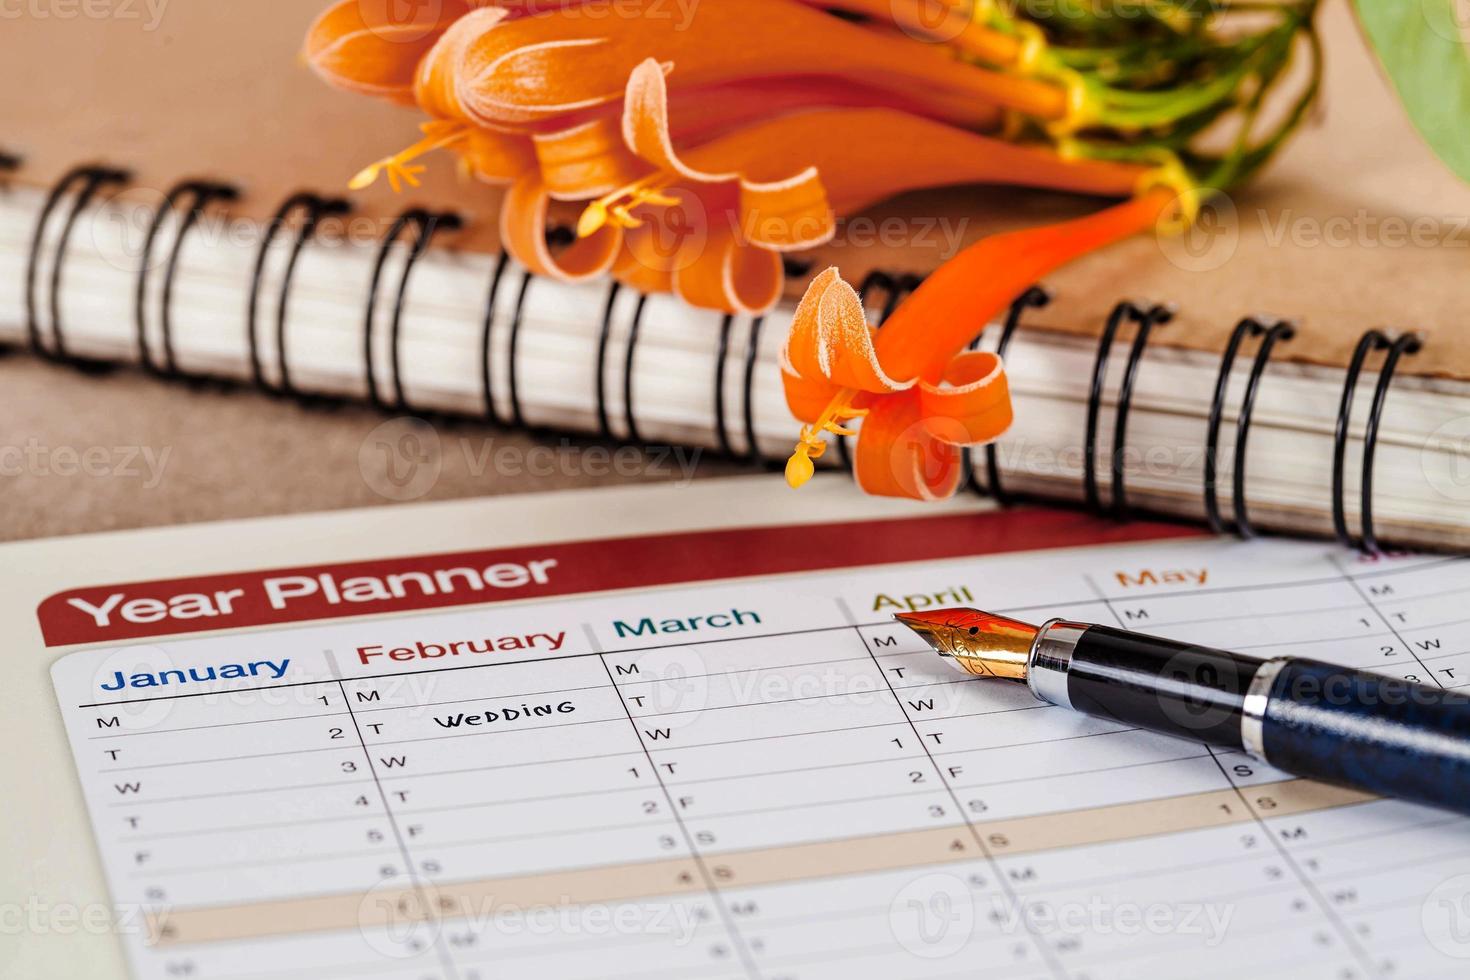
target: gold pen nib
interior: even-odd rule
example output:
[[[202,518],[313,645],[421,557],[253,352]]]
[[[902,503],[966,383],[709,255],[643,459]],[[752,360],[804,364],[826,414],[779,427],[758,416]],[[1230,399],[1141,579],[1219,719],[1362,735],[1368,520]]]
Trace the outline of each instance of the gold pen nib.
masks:
[[[968,673],[978,676],[1024,681],[1032,643],[1040,631],[1038,627],[1002,616],[968,608],[952,608],[941,610],[895,614],[895,618],[921,636],[940,655],[952,659],[957,666]]]

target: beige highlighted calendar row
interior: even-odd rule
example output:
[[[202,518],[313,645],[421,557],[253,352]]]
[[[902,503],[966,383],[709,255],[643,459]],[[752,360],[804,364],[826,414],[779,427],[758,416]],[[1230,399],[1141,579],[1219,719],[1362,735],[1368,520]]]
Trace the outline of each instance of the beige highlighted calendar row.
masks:
[[[827,877],[924,867],[980,857],[976,834],[990,855],[1004,857],[1071,847],[1110,843],[1323,810],[1372,800],[1366,793],[1293,779],[1235,791],[1230,789],[1089,809],[975,823],[972,827],[949,827],[724,853],[705,857],[703,867],[692,858],[602,866],[540,874],[404,887],[399,883],[365,891],[229,906],[171,910],[149,916],[150,944],[168,946],[352,929],[371,930],[432,917],[444,919],[484,919],[506,910],[565,905],[612,904],[650,897],[705,893],[707,876],[717,888],[745,888]]]

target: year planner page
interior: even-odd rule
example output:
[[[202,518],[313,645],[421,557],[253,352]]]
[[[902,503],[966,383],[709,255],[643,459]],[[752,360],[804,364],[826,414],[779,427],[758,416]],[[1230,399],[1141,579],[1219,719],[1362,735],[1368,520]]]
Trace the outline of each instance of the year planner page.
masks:
[[[895,612],[972,605],[1037,621],[1060,615],[1268,657],[1296,653],[1452,688],[1470,684],[1470,562],[1431,554],[1366,558],[1320,543],[1221,540],[1168,524],[1117,525],[1075,513],[965,505],[892,509],[831,484],[799,496],[768,480],[465,502],[27,543],[3,548],[7,644],[6,861],[1,973],[8,976],[220,980],[402,980],[1004,978],[1111,980],[1139,977],[1462,978],[1470,968],[1470,822],[1441,812],[1289,777],[1245,756],[1044,705],[1023,686],[961,675],[891,617]]]

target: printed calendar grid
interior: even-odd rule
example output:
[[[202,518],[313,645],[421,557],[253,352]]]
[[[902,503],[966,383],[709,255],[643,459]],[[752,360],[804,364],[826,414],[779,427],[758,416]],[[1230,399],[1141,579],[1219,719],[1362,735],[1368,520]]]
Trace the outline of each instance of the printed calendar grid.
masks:
[[[441,807],[394,806],[389,789],[443,778],[492,773],[533,772],[548,766],[565,766],[570,774],[584,765],[643,758],[669,811],[666,818],[685,840],[674,865],[695,877],[688,890],[649,892],[636,898],[665,900],[698,911],[700,940],[690,943],[715,958],[669,969],[681,976],[831,976],[844,963],[865,963],[874,957],[899,955],[904,975],[916,975],[914,965],[935,968],[924,976],[977,975],[968,965],[978,962],[997,963],[996,975],[1013,975],[1031,968],[1037,976],[1123,976],[1144,957],[1167,956],[1169,948],[1189,946],[1152,937],[1147,952],[1126,948],[1077,950],[1073,944],[1037,931],[1023,918],[1020,930],[992,930],[976,927],[960,958],[917,959],[895,939],[889,919],[894,905],[893,874],[915,881],[934,869],[964,884],[975,874],[985,885],[968,885],[976,897],[1024,907],[1075,888],[1098,889],[1178,876],[1179,863],[1057,882],[1039,892],[1026,876],[1016,878],[1018,859],[1045,855],[1060,872],[1080,848],[1118,847],[1137,842],[1167,850],[1171,842],[1206,839],[1223,853],[1219,859],[1188,864],[1191,874],[1240,864],[1240,854],[1222,841],[1249,826],[1261,837],[1251,849],[1269,842],[1270,855],[1249,858],[1262,868],[1285,864],[1285,879],[1205,896],[1209,901],[1239,902],[1248,898],[1292,896],[1292,901],[1308,901],[1305,917],[1288,915],[1273,923],[1257,923],[1252,935],[1261,937],[1269,928],[1306,938],[1316,952],[1300,959],[1338,972],[1323,972],[1324,976],[1376,976],[1398,949],[1422,953],[1423,937],[1374,944],[1360,934],[1364,910],[1341,911],[1327,888],[1335,878],[1304,865],[1306,849],[1283,840],[1278,829],[1285,817],[1321,820],[1336,812],[1391,812],[1398,834],[1463,834],[1463,825],[1432,813],[1388,802],[1361,802],[1361,795],[1317,788],[1295,804],[1290,796],[1300,784],[1261,769],[1242,756],[1205,750],[1203,746],[1175,743],[1167,758],[1132,759],[1140,733],[1119,729],[1003,741],[986,734],[989,741],[960,748],[924,744],[939,722],[1018,722],[1017,718],[1053,716],[1056,710],[1022,701],[997,701],[990,684],[981,705],[963,703],[982,690],[974,680],[952,676],[928,654],[915,648],[875,650],[871,639],[894,628],[881,620],[858,621],[849,611],[839,621],[819,628],[689,642],[648,644],[550,657],[419,670],[419,674],[443,673],[454,678],[501,668],[545,668],[554,663],[597,660],[608,683],[565,686],[529,685],[526,693],[496,693],[492,700],[509,702],[545,696],[588,693],[609,687],[618,695],[622,728],[633,731],[637,744],[624,751],[574,753],[552,760],[466,766],[411,774],[376,771],[373,754],[406,747],[463,744],[486,734],[378,740],[359,734],[359,754],[374,771],[371,780],[293,784],[280,788],[258,788],[265,795],[348,785],[371,786],[382,794],[382,812],[344,818],[323,816],[314,825],[329,828],[387,820],[395,824],[431,814],[553,802],[621,799],[627,791],[614,786],[501,799],[461,802]],[[852,697],[848,692],[711,705],[645,713],[623,696],[657,690],[666,680],[619,682],[613,667],[668,652],[702,648],[714,656],[722,649],[797,639],[808,645],[855,636],[861,649],[844,647],[842,654],[729,670],[711,670],[679,676],[680,681],[728,682],[737,677],[773,677],[788,669],[855,668],[867,662],[883,685],[873,696],[886,693],[898,715],[891,720],[816,728],[791,733],[692,740],[671,750],[666,739],[649,740],[640,726],[684,716],[698,719],[778,707],[786,711]],[[1393,640],[1394,655],[1367,667],[1430,677],[1448,687],[1470,682],[1452,673],[1466,653],[1452,651],[1421,657],[1412,642],[1425,633],[1462,626],[1465,620],[1437,619],[1425,624],[1389,620],[1391,615],[1413,609],[1416,603],[1464,594],[1455,589],[1436,589],[1425,594],[1376,596],[1361,587],[1362,582],[1403,584],[1407,577],[1435,571],[1465,578],[1464,564],[1434,560],[1411,560],[1407,565],[1355,574],[1340,566],[1317,578],[1121,599],[1090,581],[1089,596],[1066,603],[1013,606],[1000,610],[1020,614],[1043,609],[1165,633],[1174,629],[1198,642],[1247,647],[1262,657],[1301,648],[1302,638],[1271,644],[1228,643],[1235,622],[1217,616],[1138,620],[1137,611],[1194,597],[1217,600],[1223,595],[1280,596],[1288,592],[1349,586],[1360,601],[1308,604],[1262,614],[1304,628],[1319,622],[1342,628],[1345,613],[1360,612],[1370,624],[1363,631],[1332,642]],[[925,837],[925,830],[899,829],[889,814],[877,815],[876,822],[894,824],[876,834],[845,836],[846,828],[815,822],[826,830],[813,838],[810,825],[802,824],[807,837],[768,841],[756,848],[701,847],[700,828],[721,828],[733,821],[768,820],[783,815],[810,821],[810,811],[852,809],[937,800],[947,801],[956,813]],[[829,773],[879,773],[910,765],[927,764],[926,776],[937,789],[890,791],[803,801],[795,790],[786,805],[715,808],[686,817],[676,803],[692,787],[744,786],[750,800],[766,799],[782,777],[816,777]],[[1071,810],[1048,809],[1043,798],[1030,799],[1014,813],[991,817],[974,816],[965,805],[971,793],[1030,783],[1068,785],[1069,781],[1095,792],[1087,777],[1123,774],[1130,770],[1174,773],[1164,786],[1190,790],[1127,802],[1108,801]],[[1095,842],[1038,835],[1038,846],[993,850],[985,836],[1003,826],[1017,833],[1030,827],[1085,823],[1087,815],[1137,804],[1158,813],[1181,801],[1187,806],[1197,798],[1214,807],[1234,802],[1234,811],[1209,820],[1192,814],[1181,823],[1162,822],[1155,830],[1140,825]],[[1048,752],[1065,743],[1103,743],[1123,741],[1124,747],[1110,750],[1117,763],[1085,766],[1081,770],[995,780],[948,777],[947,764],[1007,754],[1019,748],[1040,746]],[[924,856],[903,867],[875,869],[863,867],[858,852],[848,857],[858,865],[849,871],[840,863],[784,881],[772,871],[750,882],[738,874],[728,883],[720,875],[743,856],[760,868],[760,856],[781,855],[782,860],[799,864],[802,852],[815,850],[829,857],[834,846],[853,841],[866,841],[863,853],[907,840]],[[776,753],[796,751],[782,746],[820,740],[822,761],[808,765],[780,767],[765,765],[756,771],[697,778],[659,772],[660,761],[702,750],[719,759],[719,751],[759,743]],[[819,887],[821,881],[844,881],[860,891],[864,882],[882,882],[873,893],[879,896],[831,917],[813,917],[810,912],[756,916],[754,921],[736,916],[731,910],[783,890]],[[444,929],[420,954],[437,962],[433,976],[472,978],[495,975],[483,971],[500,956],[513,956],[518,964],[536,959],[553,964],[565,953],[565,943],[551,943],[538,952],[498,950],[494,955],[471,954],[447,938],[452,930]],[[436,841],[430,849],[434,853],[535,840],[569,840],[607,834],[609,846],[617,847],[624,831],[640,832],[649,825],[636,819],[619,822]],[[347,695],[371,683],[400,677],[386,672],[288,685],[301,688],[336,685],[346,709],[310,716],[313,721],[325,718],[391,717],[405,705],[380,705],[358,710]],[[879,759],[847,759],[831,757],[838,747],[862,733],[914,739],[922,749]],[[253,753],[153,764],[157,768],[228,765],[336,752],[335,748],[312,747],[269,753]],[[216,724],[86,738],[96,742],[161,735],[181,736],[219,730]],[[1344,838],[1310,845],[1328,856],[1381,836],[1386,831],[1364,831]],[[619,718],[597,718],[565,724],[547,724],[540,731],[601,733]],[[215,833],[236,833],[251,830],[297,830],[313,825],[303,820],[227,825]],[[163,832],[117,836],[118,844],[165,843],[208,832]],[[934,845],[959,831],[973,844],[961,859],[942,853],[933,858]],[[415,710],[430,710],[486,701],[486,696],[430,700],[410,706]],[[228,729],[250,732],[301,721],[301,717],[255,719]],[[645,936],[618,936],[595,948],[609,950],[660,944]],[[566,868],[530,869],[530,875],[564,876],[601,865],[585,859]],[[399,859],[406,869],[414,869],[422,859],[415,842],[399,840]],[[1339,872],[1372,879],[1403,874],[1403,862],[1384,868]],[[1414,896],[1365,908],[1377,913],[1417,907],[1418,899]],[[383,853],[376,847],[322,856],[326,863]],[[1264,810],[1250,799],[1260,787],[1272,788],[1273,809]],[[147,767],[94,767],[96,775],[111,778]],[[286,973],[209,973],[203,975],[235,978],[293,975]],[[867,947],[840,941],[851,936],[884,939]],[[230,799],[250,795],[233,792],[214,796],[195,795],[192,801]],[[145,883],[156,871],[132,869],[127,877]],[[79,710],[107,707],[121,702],[92,701],[78,704]],[[250,643],[291,632],[243,634]],[[404,968],[402,976],[424,976],[424,964]],[[493,733],[513,741],[530,728]],[[1179,898],[1179,889],[1162,889],[1163,901]],[[251,936],[221,941],[225,947],[251,941]],[[135,809],[140,801],[130,800],[108,809]],[[238,907],[200,904],[200,912]],[[926,701],[931,707],[916,711],[907,701]],[[627,975],[656,975],[653,962],[645,972],[627,971]],[[1251,774],[1239,777],[1231,769],[1245,764]],[[689,591],[704,597],[716,592],[703,588]],[[161,798],[156,805],[192,800]],[[139,703],[162,700],[154,697],[129,699]],[[181,902],[181,916],[196,908]],[[397,976],[391,963],[382,972]],[[831,931],[815,928],[820,923],[830,924]],[[1277,963],[1292,961],[1289,952]],[[946,703],[947,714],[934,708]],[[1463,857],[1464,847],[1450,853]],[[820,947],[803,950],[803,943]],[[1097,863],[1095,854],[1084,863]]]

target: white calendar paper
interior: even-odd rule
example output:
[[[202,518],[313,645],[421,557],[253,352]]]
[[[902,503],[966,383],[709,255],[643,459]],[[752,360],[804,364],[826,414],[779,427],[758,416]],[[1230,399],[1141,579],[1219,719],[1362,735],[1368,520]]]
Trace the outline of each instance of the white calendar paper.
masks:
[[[824,536],[768,528],[776,509],[713,532],[690,517],[682,530],[661,534],[651,506],[645,528],[548,542],[470,532],[452,549],[293,548],[292,561],[232,566],[220,556],[187,578],[80,576],[39,608],[57,699],[128,965],[137,980],[609,978],[852,978],[1461,977],[1470,966],[1470,823],[1448,814],[1292,779],[1245,757],[1040,705],[1023,688],[958,675],[889,618],[892,611],[965,603],[1040,621],[1053,615],[1125,626],[1264,656],[1299,653],[1449,686],[1470,685],[1470,564],[1432,555],[1365,561],[1326,545],[1270,541],[1247,544],[1031,511],[932,515],[875,530],[870,513]],[[710,513],[724,495],[712,488],[684,491],[687,513]],[[490,529],[507,505],[481,504],[476,507]]]

